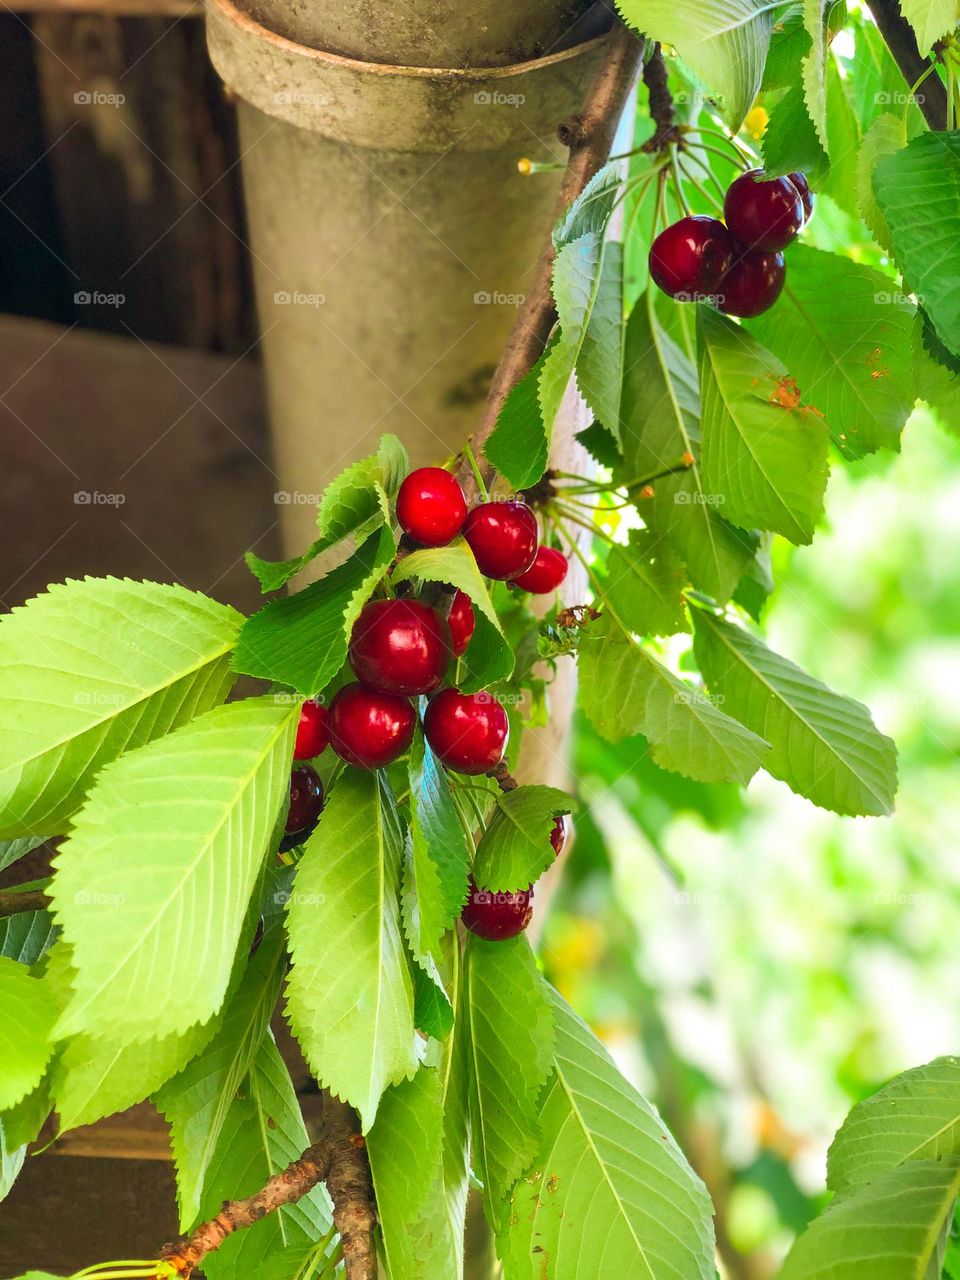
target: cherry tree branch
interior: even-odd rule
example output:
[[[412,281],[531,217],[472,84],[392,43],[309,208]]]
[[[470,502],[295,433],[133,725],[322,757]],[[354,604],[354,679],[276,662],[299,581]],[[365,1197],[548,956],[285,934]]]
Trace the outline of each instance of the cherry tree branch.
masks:
[[[321,1181],[325,1182],[334,1207],[333,1220],[340,1237],[347,1280],[377,1280],[377,1266],[373,1235],[376,1218],[370,1169],[357,1116],[351,1107],[330,1096],[326,1098],[324,1111],[325,1125],[323,1137],[283,1170],[270,1178],[260,1190],[247,1198],[224,1202],[218,1215],[162,1249],[160,1257],[173,1266],[181,1280],[187,1280],[210,1252],[216,1251],[233,1232],[252,1225],[271,1212],[303,1198]]]
[[[676,123],[674,101],[668,85],[668,74],[659,43],[643,67],[643,79],[648,91],[649,111],[655,126],[654,132],[641,149],[647,153],[659,153],[666,150],[670,144],[682,141],[682,135]]]
[[[571,149],[558,197],[557,216],[562,214],[607,160],[620,119],[636,79],[644,47],[644,39],[616,20],[610,32],[603,61],[580,113],[558,126],[558,138]],[[537,263],[533,280],[493,376],[479,425],[470,440],[478,459],[510,391],[531,368],[542,353],[557,317],[550,286],[555,252],[550,236]],[[464,459],[457,473],[469,501],[475,498],[479,489],[468,462]],[[493,476],[493,469],[481,460],[481,468],[487,481]]]
[[[869,9],[883,38],[908,86],[912,88],[931,65],[930,59],[921,55],[912,26],[902,15],[898,0],[867,0]],[[915,96],[917,104],[931,130],[942,131],[947,128],[947,98],[945,86],[934,71],[927,77]]]
[[[50,905],[50,898],[43,890],[26,890],[14,891],[0,891],[0,918],[23,912],[30,912],[44,909]]]

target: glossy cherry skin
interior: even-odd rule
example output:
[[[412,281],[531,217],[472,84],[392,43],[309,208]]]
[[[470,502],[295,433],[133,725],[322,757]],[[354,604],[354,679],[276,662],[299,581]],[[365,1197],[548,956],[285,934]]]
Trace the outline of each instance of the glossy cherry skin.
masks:
[[[562,815],[556,818],[549,837],[550,843],[554,850],[556,856],[559,857],[563,851],[566,845],[568,836],[568,825],[566,815]]]
[[[533,594],[550,594],[558,588],[566,576],[568,569],[568,560],[560,551],[548,546],[540,546],[537,550],[533,563],[530,568],[513,579],[514,584]]]
[[[297,765],[292,771],[290,779],[290,801],[285,827],[287,833],[300,832],[307,828],[314,826],[321,813],[324,802],[324,793],[321,781],[315,770],[308,764]]]
[[[744,253],[734,264],[717,289],[717,306],[727,314],[743,318],[756,316],[770,308],[777,299],[783,287],[785,276],[784,258],[781,253],[764,253],[755,251]]]
[[[461,913],[461,919],[465,927],[474,934],[489,941],[501,941],[517,936],[529,925],[533,912],[533,888],[512,893],[498,893],[479,889],[471,878],[470,885],[470,896]]]
[[[455,657],[460,657],[466,651],[475,629],[475,615],[470,597],[464,591],[458,590],[455,594],[448,618],[448,623],[451,636],[452,652]]]
[[[736,247],[726,227],[716,219],[700,215],[693,215],[681,219],[664,230],[654,240],[649,253],[649,268],[652,279],[664,293],[681,301],[694,301],[713,294],[720,280],[731,264]]]
[[[413,540],[423,546],[435,547],[447,544],[460,532],[467,515],[466,501],[460,484],[450,472],[438,467],[424,467],[411,472],[402,483],[396,501],[397,519],[405,533]]]
[[[294,751],[294,760],[310,760],[319,755],[329,745],[329,733],[327,727],[327,709],[321,704],[311,699],[303,703],[296,732]]]
[[[329,727],[332,746],[337,755],[348,763],[364,769],[375,769],[385,766],[406,752],[412,740],[416,722],[416,714],[412,703],[398,695],[372,690],[354,682],[341,688],[330,704]]]
[[[759,250],[770,253],[781,250],[793,241],[804,223],[804,206],[799,192],[788,177],[765,178],[761,169],[749,171],[738,178],[728,188],[724,202],[724,215],[728,229],[737,242],[748,250]]]
[[[414,599],[394,599],[370,602],[363,609],[352,631],[348,654],[350,665],[360,681],[372,689],[407,696],[431,693],[439,688],[451,659],[451,637],[448,625],[432,607]]]
[[[499,580],[513,579],[531,567],[539,544],[536,519],[530,507],[521,501],[486,502],[471,510],[462,531],[484,576]]]
[[[424,732],[430,747],[445,766],[463,774],[480,775],[492,769],[502,760],[508,740],[509,724],[506,711],[493,696],[485,692],[463,694],[452,687],[441,691],[430,700],[424,718]]]
[[[808,181],[806,175],[800,172],[795,172],[788,175],[790,180],[796,188],[800,196],[804,211],[804,221],[808,222],[813,214],[814,206],[814,197]]]

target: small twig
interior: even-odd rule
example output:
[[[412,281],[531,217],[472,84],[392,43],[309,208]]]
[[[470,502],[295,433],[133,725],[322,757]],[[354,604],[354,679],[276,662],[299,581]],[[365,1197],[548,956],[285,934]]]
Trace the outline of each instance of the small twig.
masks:
[[[198,1226],[193,1232],[164,1247],[159,1256],[173,1266],[181,1280],[187,1280],[210,1252],[219,1248],[228,1236],[259,1221],[269,1213],[305,1197],[320,1181],[325,1181],[334,1207],[333,1220],[341,1241],[347,1280],[376,1280],[377,1270],[373,1231],[376,1222],[371,1174],[358,1121],[352,1108],[330,1096],[325,1101],[325,1129],[323,1137],[284,1170],[270,1178],[259,1192],[243,1199],[225,1202],[216,1217]]]
[[[30,891],[0,891],[0,918],[11,916],[22,912],[29,912],[46,909],[50,904],[51,900],[47,894],[40,889]]]
[[[932,64],[930,60],[921,54],[912,27],[902,14],[897,0],[867,0],[868,7],[885,42],[908,86],[914,86]],[[942,131],[947,128],[947,95],[943,82],[934,74],[926,77],[923,94],[915,94],[916,103],[931,130]]]
[[[487,772],[487,776],[493,779],[498,785],[503,792],[508,792],[518,788],[520,785],[510,772],[506,763],[502,761],[493,769]]]
[[[683,135],[676,122],[673,98],[668,86],[668,74],[659,43],[643,67],[643,78],[648,91],[649,112],[655,126],[654,134],[643,144],[642,151],[646,153],[664,154],[672,144],[682,145]]]

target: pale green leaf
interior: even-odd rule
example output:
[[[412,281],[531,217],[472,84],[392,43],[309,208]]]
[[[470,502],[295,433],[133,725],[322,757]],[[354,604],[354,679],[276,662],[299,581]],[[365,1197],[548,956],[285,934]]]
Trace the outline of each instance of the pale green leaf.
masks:
[[[580,641],[579,656],[583,710],[597,730],[612,743],[639,732],[646,736],[654,763],[702,782],[736,782],[745,785],[761,764],[766,764],[769,744],[721,710],[709,696],[680,680],[620,628],[612,618],[605,616],[586,627]]]
[[[50,1033],[57,1014],[56,1004],[42,980],[33,977],[25,966],[8,957],[0,957],[0,1112],[12,1108],[40,1083],[53,1049]]]
[[[892,254],[892,243],[889,230],[877,203],[873,188],[873,178],[876,165],[882,157],[899,150],[907,144],[905,121],[898,115],[887,112],[876,117],[865,136],[858,154],[857,177],[858,212],[880,246]]]
[[[960,6],[956,0],[901,0],[900,11],[914,29],[920,53],[927,53],[940,38],[952,35],[960,20]],[[922,87],[918,92],[923,93]]]
[[[241,620],[236,611],[179,586],[91,578],[56,585],[0,620],[0,661],[6,673],[0,708],[4,731],[0,744],[0,835],[12,838],[61,831],[80,803],[98,769],[125,751],[159,737],[223,700],[232,682],[227,658]]]
[[[685,566],[665,537],[647,529],[630,531],[627,545],[618,544],[612,547],[606,561],[605,597],[619,618],[637,634],[651,636],[665,636],[688,630],[683,592],[687,580]]]
[[[43,1081],[12,1108],[0,1113],[0,1203],[6,1198],[23,1166],[29,1144],[36,1140],[51,1110],[47,1081]]]
[[[844,815],[882,815],[892,811],[897,777],[895,744],[877,730],[865,706],[834,692],[767,647],[758,638],[704,610],[694,610],[694,648],[700,670],[713,694],[724,699],[724,708],[772,745],[763,763],[767,771],[816,804]]]
[[[803,171],[811,181],[822,180],[829,167],[829,160],[807,108],[802,84],[794,83],[772,108],[762,137],[762,149],[765,172],[771,176],[783,176],[795,171]]]
[[[414,933],[408,937],[415,955],[421,957],[436,950],[442,935],[455,922],[466,899],[470,853],[446,775],[418,729],[408,756],[411,819],[410,828],[412,847],[411,866],[419,916]]]
[[[576,363],[576,378],[581,394],[598,419],[619,444],[620,438],[620,403],[624,358],[623,249],[617,241],[606,243],[602,259],[595,298]]]
[[[608,1280],[618,1276],[634,1280],[715,1280],[711,1198],[652,1108],[620,1075],[603,1046],[556,992],[550,991],[556,1022],[556,1048],[552,1075],[538,1102],[542,1137],[534,1158],[513,1191],[509,1227],[498,1243],[508,1280]]]
[[[219,707],[165,738],[129,754],[103,771],[56,859],[51,892],[54,914],[72,951],[76,975],[73,998],[61,1018],[57,1034],[115,1033],[131,1040],[153,1039],[158,1026],[184,1028],[209,1019],[224,999],[245,914],[267,850],[270,835],[287,794],[297,707],[265,697]]]
[[[826,64],[828,55],[826,38],[825,15],[827,0],[802,0],[804,24],[812,42],[802,64],[802,80],[805,102],[819,139],[825,150],[829,150],[827,130]]]
[[[554,248],[558,251],[589,233],[600,235],[604,232],[614,208],[622,180],[622,166],[620,162],[612,161],[603,166],[588,182],[583,190],[564,212],[551,233]]]
[[[605,248],[602,233],[591,231],[562,246],[557,255],[553,266],[552,287],[560,324],[560,336],[546,356],[539,380],[540,407],[548,438],[551,437],[555,419],[568,384],[578,362],[598,291]]]
[[[485,831],[476,851],[474,877],[479,887],[501,892],[525,891],[555,859],[556,854],[550,842],[550,835],[556,816],[574,811],[576,802],[566,793],[550,786],[530,784],[496,796],[497,812]]]
[[[746,326],[784,364],[799,385],[805,403],[822,411],[838,446],[847,457],[860,457],[884,447],[898,449],[900,432],[914,404],[909,339],[914,309],[898,296],[889,277],[861,263],[799,243],[791,248],[784,290],[776,305]]]
[[[547,435],[540,409],[538,388],[543,366],[557,340],[555,335],[534,365],[510,391],[498,415],[494,430],[483,446],[483,452],[490,463],[518,490],[532,486],[542,477],[547,464]]]
[[[466,959],[465,1008],[472,1068],[471,1114],[474,1163],[485,1187],[485,1210],[492,1224],[501,1230],[508,1216],[505,1203],[514,1182],[533,1159],[541,1137],[536,1102],[552,1065],[555,1044],[553,1013],[527,939],[523,935],[495,943],[471,936]]]
[[[372,1125],[383,1090],[411,1075],[417,1066],[413,1013],[413,989],[401,932],[399,897],[402,845],[399,814],[386,782],[376,774],[347,769],[333,789],[318,826],[305,846],[288,906],[288,930],[293,963],[287,986],[287,1015],[316,1078],[359,1111],[366,1131]]]
[[[704,305],[698,309],[702,419],[703,482],[707,492],[722,498],[725,517],[744,528],[758,527],[779,533],[795,544],[809,543],[821,513],[828,474],[828,433],[821,417],[800,405],[798,392],[780,361],[747,334],[744,329]]]

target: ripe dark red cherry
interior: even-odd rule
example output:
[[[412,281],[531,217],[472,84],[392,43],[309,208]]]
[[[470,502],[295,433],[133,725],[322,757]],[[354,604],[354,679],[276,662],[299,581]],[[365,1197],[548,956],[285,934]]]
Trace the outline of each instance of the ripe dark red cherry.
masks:
[[[461,486],[453,475],[442,468],[424,467],[411,472],[402,483],[396,501],[397,520],[406,534],[417,543],[431,547],[445,545],[460,532],[467,514],[467,506]]]
[[[664,230],[654,240],[649,253],[649,268],[652,279],[664,293],[683,301],[694,301],[713,294],[720,280],[732,262],[735,246],[727,228],[716,219],[701,215],[693,215],[681,219]]]
[[[800,196],[804,211],[804,219],[807,223],[813,214],[814,206],[814,197],[808,181],[806,175],[800,172],[795,172],[788,175],[790,180],[796,188]]]
[[[310,760],[319,755],[329,745],[329,734],[327,728],[327,711],[325,707],[311,698],[303,703],[296,732],[294,751],[294,760]]]
[[[315,770],[310,765],[304,764],[296,767],[292,770],[290,780],[290,802],[285,827],[287,833],[300,832],[315,825],[323,808],[324,800],[323,786]]]
[[[765,178],[762,170],[756,169],[741,175],[728,188],[724,202],[724,215],[730,233],[746,249],[773,252],[783,249],[794,240],[804,223],[804,206],[799,192],[788,177]]]
[[[451,639],[449,627],[433,608],[415,599],[394,599],[370,602],[363,609],[352,631],[348,655],[351,666],[361,682],[375,690],[408,696],[430,693],[439,688],[451,658]]]
[[[424,731],[429,745],[444,765],[458,772],[471,775],[483,774],[496,766],[502,759],[506,748],[509,730],[507,713],[499,702],[488,692],[464,694],[453,688],[447,688],[435,695],[428,705],[424,718]]]
[[[533,594],[548,594],[556,590],[564,580],[568,569],[568,560],[559,550],[546,546],[540,546],[537,551],[533,563],[530,568],[512,580],[516,585]]]
[[[568,830],[567,818],[561,814],[555,821],[549,837],[550,843],[554,850],[556,856],[559,857],[563,851],[567,842]]]
[[[513,501],[484,503],[471,510],[464,525],[463,533],[483,574],[497,580],[511,579],[525,572],[532,564],[537,551],[538,531],[535,516],[527,503]]]
[[[528,927],[533,911],[533,885],[528,890],[511,893],[498,893],[479,889],[471,878],[470,885],[470,896],[461,913],[461,919],[465,927],[474,934],[489,941],[502,941],[516,936]]]
[[[721,283],[717,292],[717,306],[728,314],[743,318],[756,316],[770,308],[777,299],[783,287],[785,276],[783,253],[765,253],[756,251],[741,254]]]
[[[380,768],[401,756],[409,747],[413,737],[416,715],[413,705],[406,699],[394,694],[375,691],[354,682],[345,686],[336,694],[330,705],[328,722],[332,746],[337,755],[348,763],[364,769]]]
[[[453,656],[460,657],[466,651],[475,628],[475,616],[470,598],[463,590],[458,590],[455,594],[448,618],[448,623],[451,636]]]

